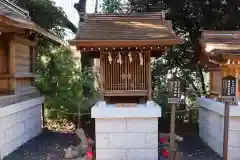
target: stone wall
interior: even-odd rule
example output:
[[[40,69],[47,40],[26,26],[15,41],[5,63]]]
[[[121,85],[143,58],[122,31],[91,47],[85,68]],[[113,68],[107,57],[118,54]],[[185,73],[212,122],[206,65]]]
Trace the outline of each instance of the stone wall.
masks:
[[[29,140],[41,133],[42,128],[41,111],[41,106],[43,102],[44,98],[37,98],[15,104],[7,106],[0,108],[0,159],[1,159],[9,154],[25,143]]]
[[[207,144],[216,152],[220,155],[222,156],[222,152],[223,146],[222,148],[223,142],[223,115],[218,114],[216,113],[200,107],[199,110],[199,135],[203,141]]]
[[[224,116],[222,112],[224,105],[221,103],[212,100],[210,101],[202,99],[199,99],[197,102],[199,106],[199,134],[202,140],[208,145],[216,152],[220,155],[222,156],[223,152],[223,143],[224,121]],[[228,159],[231,160],[239,160],[240,158],[240,115],[236,116],[237,113],[235,109],[236,109],[237,106],[230,106],[230,110],[231,110],[232,107],[232,111],[235,110],[234,114],[234,117],[233,115],[231,111],[230,111],[229,130],[228,155]],[[216,109],[215,107],[220,107]],[[215,108],[210,108],[213,107]]]
[[[96,118],[95,124],[96,134],[96,159],[99,160],[154,160],[158,160],[158,118],[119,118],[113,119],[109,118],[105,119]]]

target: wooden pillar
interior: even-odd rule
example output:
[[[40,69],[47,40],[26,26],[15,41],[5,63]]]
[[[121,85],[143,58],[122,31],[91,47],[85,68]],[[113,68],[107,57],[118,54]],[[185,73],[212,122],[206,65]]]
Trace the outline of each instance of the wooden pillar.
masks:
[[[9,81],[9,89],[11,93],[11,94],[15,94],[16,87],[16,83],[15,74],[16,73],[15,68],[15,52],[16,48],[15,45],[15,41],[11,40],[9,43],[9,72],[11,76],[11,77]]]
[[[228,68],[224,68],[222,78],[227,76],[229,71],[229,69]]]
[[[30,46],[30,72],[32,73],[36,73],[36,65],[37,57],[39,50],[38,51],[39,47],[38,49],[39,38],[36,34],[32,41],[32,43],[29,42],[29,44],[33,44],[28,46]]]
[[[103,62],[104,58],[104,54],[101,54],[100,52],[100,81],[99,79],[100,83],[100,100],[103,101],[104,101],[104,78],[105,80],[104,75],[104,60]]]
[[[36,71],[36,57],[37,59],[36,52],[36,47],[30,47],[30,71],[31,73],[35,73]]]
[[[209,90],[212,91],[213,91],[213,82],[214,76],[212,70],[210,73],[210,77],[209,81],[210,83]]]
[[[237,67],[235,70],[236,86],[236,99],[238,103],[239,95],[239,80],[238,75],[239,77],[239,71]]]
[[[37,68],[36,70],[36,65],[37,57],[38,49],[37,51],[38,47],[36,46],[30,46],[30,73],[35,74],[36,74]],[[31,80],[31,85],[34,86],[35,86],[35,78],[32,77]]]
[[[151,67],[151,52],[150,50],[147,56],[148,56],[148,60],[147,62],[148,64],[147,63],[148,67],[148,100],[152,100],[152,82]]]

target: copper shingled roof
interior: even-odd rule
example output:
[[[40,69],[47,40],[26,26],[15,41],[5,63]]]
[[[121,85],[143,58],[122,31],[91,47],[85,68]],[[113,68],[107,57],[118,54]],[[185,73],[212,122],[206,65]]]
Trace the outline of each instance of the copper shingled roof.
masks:
[[[14,31],[16,28],[26,30],[31,30],[41,34],[42,35],[60,44],[61,44],[65,43],[59,38],[55,35],[47,31],[40,27],[32,21],[27,11],[23,9],[11,2],[7,0],[0,0],[0,30],[1,32],[1,27],[4,28],[12,28]]]
[[[230,44],[236,42],[234,43],[239,42],[240,38],[240,31],[203,31],[202,35],[202,39],[206,42],[223,42],[228,43]]]
[[[208,70],[210,68],[215,69],[219,69],[219,65],[216,64],[226,64],[227,61],[229,57],[235,56],[239,56],[240,54],[240,31],[214,31],[204,30],[200,39],[200,44],[198,44],[202,47],[200,48],[201,52],[198,53],[201,60],[201,64],[206,65],[208,66]]]
[[[240,47],[240,31],[203,31],[203,33],[201,39],[201,44],[206,53],[212,56],[212,55],[217,54],[232,54],[239,53]]]
[[[79,41],[111,41],[131,40],[135,41],[140,40],[164,40],[162,39],[169,40],[175,40],[181,43],[181,40],[173,33],[172,29],[172,25],[171,21],[165,19],[164,13],[160,12],[155,13],[143,13],[121,14],[88,14],[86,22],[80,22],[79,24],[78,33],[75,39],[69,42],[76,42],[75,44]]]
[[[19,7],[13,3],[12,3],[7,0],[1,0],[0,3],[0,14],[2,15],[6,15],[4,16],[15,18],[27,19],[31,20],[30,19],[28,11],[25,10]]]

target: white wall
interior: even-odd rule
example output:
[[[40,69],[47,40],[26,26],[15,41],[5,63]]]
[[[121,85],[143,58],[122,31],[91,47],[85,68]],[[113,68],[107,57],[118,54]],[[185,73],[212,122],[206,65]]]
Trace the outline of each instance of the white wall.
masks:
[[[29,140],[41,133],[42,129],[41,112],[41,106],[43,102],[44,98],[38,98],[30,100],[11,105],[0,108],[0,159],[1,159],[9,154],[25,143]]]
[[[199,105],[199,134],[202,140],[208,145],[216,152],[220,155],[222,156],[223,152],[223,143],[224,121],[224,115],[222,111],[224,106],[223,107],[223,103],[216,102],[216,101],[204,98],[201,98],[197,100],[197,104]],[[239,160],[240,158],[240,115],[237,109],[240,110],[239,106],[230,106],[230,113],[229,128],[228,151],[228,160]]]

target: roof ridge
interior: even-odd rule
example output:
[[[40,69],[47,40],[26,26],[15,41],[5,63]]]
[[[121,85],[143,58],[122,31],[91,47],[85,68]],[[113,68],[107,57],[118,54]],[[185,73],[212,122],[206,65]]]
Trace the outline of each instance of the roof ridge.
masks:
[[[8,0],[1,0],[1,3],[2,1],[4,5],[9,8],[13,10],[19,14],[29,19],[30,19],[30,16],[28,11],[20,7],[13,2],[12,2]]]
[[[239,35],[240,33],[240,31],[238,30],[203,30],[203,33],[201,34],[206,35],[217,35],[215,36],[222,35]]]
[[[164,11],[160,11],[158,12],[134,12],[126,13],[128,12],[114,13],[107,13],[109,12],[103,13],[105,12],[101,13],[102,12],[98,13],[88,13],[86,14],[98,15],[102,15],[100,14],[107,15],[141,15],[156,14],[161,14],[166,13]]]
[[[165,20],[165,12],[134,12],[132,13],[90,13],[86,14],[87,18],[89,21],[92,20],[122,20],[120,19],[127,20],[140,19],[157,20]]]

